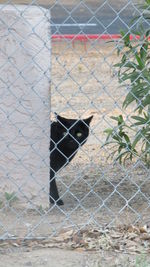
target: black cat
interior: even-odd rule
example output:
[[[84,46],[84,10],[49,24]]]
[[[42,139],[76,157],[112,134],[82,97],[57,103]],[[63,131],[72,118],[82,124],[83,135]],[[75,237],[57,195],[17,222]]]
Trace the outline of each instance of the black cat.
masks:
[[[83,120],[67,119],[56,114],[57,118],[57,121],[52,122],[51,127],[50,151],[50,181],[49,198],[49,202],[51,203],[55,203],[58,205],[64,205],[63,201],[59,198],[59,195],[55,179],[56,174],[59,170],[67,165],[73,158],[77,152],[80,146],[82,146],[87,140],[89,133],[89,126],[93,116]]]

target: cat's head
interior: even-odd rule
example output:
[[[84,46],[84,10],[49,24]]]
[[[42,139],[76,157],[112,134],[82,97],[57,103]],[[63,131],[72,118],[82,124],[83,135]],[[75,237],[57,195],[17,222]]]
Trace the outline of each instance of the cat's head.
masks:
[[[56,114],[57,124],[57,132],[60,136],[61,140],[61,145],[65,145],[69,150],[69,148],[73,149],[77,149],[77,148],[85,143],[88,137],[89,133],[89,129],[90,123],[93,117],[94,116],[91,116],[85,119],[68,119]]]

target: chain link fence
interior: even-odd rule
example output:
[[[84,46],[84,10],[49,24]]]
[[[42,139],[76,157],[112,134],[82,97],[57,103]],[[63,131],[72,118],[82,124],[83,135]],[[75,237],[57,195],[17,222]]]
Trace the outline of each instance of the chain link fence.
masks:
[[[120,87],[116,70],[113,66],[121,59],[117,55],[118,46],[121,42],[121,38],[116,42],[107,42],[117,37],[121,28],[130,33],[135,28],[139,20],[129,23],[134,16],[139,16],[143,13],[138,7],[136,1],[85,1],[48,1],[29,1],[12,1],[0,4],[0,22],[1,44],[0,53],[2,60],[0,64],[1,77],[0,92],[1,97],[0,114],[0,124],[1,128],[0,141],[1,145],[0,162],[1,185],[0,196],[0,235],[1,239],[19,236],[27,238],[49,236],[56,234],[63,228],[70,227],[81,229],[87,226],[108,227],[125,224],[149,221],[149,198],[150,192],[149,169],[139,157],[132,162],[128,161],[124,166],[111,158],[112,148],[104,145],[106,138],[105,130],[115,125],[110,117],[122,114],[128,122],[129,116],[135,115],[135,105],[130,106],[126,109],[121,108],[128,89],[126,86]],[[69,162],[72,156],[71,152],[67,158],[66,153],[59,145],[68,135],[77,145],[75,157]],[[51,181],[49,180],[50,168],[49,158],[56,148],[65,159],[63,164],[56,167],[51,166],[53,173]],[[59,192],[60,199],[52,193],[51,197],[53,204],[49,202],[49,187],[54,181],[55,175]],[[51,149],[49,153],[50,139],[50,123],[53,128],[56,121],[60,123],[58,129],[53,129],[57,136],[62,130],[61,137],[51,139]],[[75,137],[74,126],[78,135],[89,130],[89,135],[85,134],[86,144],[84,139],[80,140]],[[54,157],[54,166],[59,162],[60,158]],[[85,119],[92,117],[91,123],[87,123]],[[63,121],[62,117],[68,119],[68,122]],[[4,12],[10,10],[5,17]],[[65,204],[61,203],[57,203],[61,199]],[[51,38],[52,50],[49,44]]]

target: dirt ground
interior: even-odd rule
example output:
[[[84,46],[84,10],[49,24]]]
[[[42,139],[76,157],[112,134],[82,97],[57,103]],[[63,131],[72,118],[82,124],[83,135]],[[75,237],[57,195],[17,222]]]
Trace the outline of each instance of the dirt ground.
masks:
[[[1,261],[0,266],[3,267],[9,267],[13,265],[16,267],[23,267],[27,266],[38,267],[42,266],[49,267],[63,267],[61,266],[68,267],[93,267],[118,266],[122,267],[129,266],[136,266],[130,264],[135,263],[136,259],[136,255],[132,257],[128,255],[124,255],[124,257],[121,255],[117,255],[114,253],[95,253],[78,252],[58,249],[40,249],[42,250],[37,250],[30,252],[24,252],[20,251],[19,253],[15,252],[10,252],[6,254],[1,254]],[[126,265],[129,264],[131,265]]]
[[[80,117],[85,118],[90,115],[95,115],[91,125],[91,132],[88,141],[78,153],[70,165],[65,168],[58,176],[57,181],[61,196],[64,201],[65,205],[61,207],[53,206],[48,206],[48,194],[47,181],[42,181],[42,186],[33,181],[29,183],[25,183],[19,188],[11,181],[2,184],[1,189],[0,216],[0,235],[9,238],[30,236],[39,237],[46,236],[50,237],[57,233],[63,228],[71,226],[75,229],[84,228],[84,226],[95,225],[100,227],[111,226],[116,226],[122,224],[129,225],[138,222],[145,224],[149,224],[150,219],[149,214],[149,203],[150,191],[149,170],[139,161],[129,164],[125,167],[113,163],[111,159],[107,159],[110,154],[110,150],[108,147],[102,148],[105,138],[104,130],[113,124],[110,115],[119,115],[122,111],[121,107],[126,90],[120,87],[112,65],[117,62],[116,50],[115,43],[93,42],[94,43],[62,42],[53,42],[52,47],[52,83],[51,90],[52,112],[52,120],[54,111],[69,118],[76,118]],[[108,252],[96,252],[70,251],[54,249],[39,249],[34,251],[9,250],[1,253],[1,260],[0,267],[9,266],[13,264],[17,267],[22,266],[63,266],[67,267],[76,266],[98,267],[103,266],[135,266],[136,259],[136,255],[132,256],[112,253]],[[12,202],[7,200],[4,193],[15,191],[17,197]],[[133,112],[134,106],[123,113],[125,117]]]
[[[26,267],[24,266],[38,267],[42,266],[49,267],[108,267],[106,266],[113,267],[143,267],[141,266],[149,267],[150,262],[149,256],[141,256],[124,254],[112,252],[97,252],[99,253],[91,252],[90,253],[84,252],[74,251],[58,249],[42,249],[38,250],[25,252],[24,251],[14,252],[10,252],[6,254],[1,254],[1,260],[0,267],[10,267],[13,265],[16,267]]]

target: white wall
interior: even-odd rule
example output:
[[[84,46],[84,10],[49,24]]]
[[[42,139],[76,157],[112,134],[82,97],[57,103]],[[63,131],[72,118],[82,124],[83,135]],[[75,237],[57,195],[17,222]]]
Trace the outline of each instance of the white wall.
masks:
[[[49,139],[50,87],[50,25],[49,20],[50,18],[49,11],[43,8],[21,5],[14,6],[10,5],[4,6],[0,5],[0,190],[1,194],[13,191],[20,192],[19,197],[24,195],[29,197],[34,196],[40,197],[39,192],[44,185],[48,187],[49,173]]]

